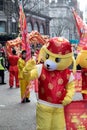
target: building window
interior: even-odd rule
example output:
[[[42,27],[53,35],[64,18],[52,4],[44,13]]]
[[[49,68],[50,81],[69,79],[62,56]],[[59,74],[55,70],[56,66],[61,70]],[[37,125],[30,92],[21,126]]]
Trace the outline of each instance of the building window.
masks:
[[[16,22],[12,22],[12,33],[16,33]]]
[[[0,21],[0,33],[2,33],[6,32],[6,23],[2,21]]]
[[[32,30],[32,23],[30,22],[27,24],[28,32],[31,32]]]
[[[39,31],[38,24],[36,22],[34,25],[34,30]]]
[[[0,0],[0,11],[3,11],[3,0]]]
[[[43,34],[44,34],[44,26],[42,25],[40,25],[40,33]]]

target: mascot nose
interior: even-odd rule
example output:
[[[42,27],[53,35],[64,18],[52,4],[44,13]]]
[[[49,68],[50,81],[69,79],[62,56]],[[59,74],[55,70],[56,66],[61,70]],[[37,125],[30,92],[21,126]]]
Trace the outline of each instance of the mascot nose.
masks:
[[[47,67],[49,67],[51,66],[47,64]]]

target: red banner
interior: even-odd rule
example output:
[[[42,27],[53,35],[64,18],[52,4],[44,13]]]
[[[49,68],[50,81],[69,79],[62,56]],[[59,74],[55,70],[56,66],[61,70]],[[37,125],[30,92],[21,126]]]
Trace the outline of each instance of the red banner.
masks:
[[[77,71],[74,76],[75,76],[75,86],[76,92],[81,92],[82,88],[82,80],[81,71]]]
[[[20,31],[22,38],[22,50],[26,50],[27,51],[27,55],[26,60],[29,60],[31,56],[31,52],[30,45],[27,40],[28,31],[27,28],[27,24],[25,15],[21,4],[20,6],[20,10],[19,15],[20,13],[19,21],[20,27]]]
[[[82,36],[85,30],[86,30],[87,33],[87,25],[83,22],[82,18],[78,15],[74,9],[72,9],[73,13],[76,23],[76,24],[80,37]]]
[[[73,8],[72,12],[73,10],[74,19],[75,17],[76,24],[80,38],[80,42],[78,46],[80,50],[81,49],[86,45],[87,45],[87,24],[85,24],[81,18],[76,12]]]
[[[64,108],[65,114],[66,128],[66,130],[87,130],[87,101],[73,101],[72,103],[64,107],[66,108]]]

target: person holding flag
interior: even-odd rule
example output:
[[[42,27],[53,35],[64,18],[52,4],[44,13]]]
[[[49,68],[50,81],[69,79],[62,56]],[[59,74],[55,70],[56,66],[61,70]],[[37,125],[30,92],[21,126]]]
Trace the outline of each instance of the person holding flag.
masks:
[[[20,87],[21,97],[21,103],[30,102],[29,98],[30,96],[30,92],[27,93],[27,95],[25,95],[27,87],[29,83],[29,82],[26,81],[23,76],[23,68],[25,67],[26,63],[26,50],[23,50],[21,53],[21,57],[18,61],[18,73],[19,71],[18,75]]]
[[[21,101],[22,103],[29,102],[30,102],[29,97],[30,97],[30,93],[29,89],[30,87],[28,82],[24,80],[23,75],[23,68],[25,67],[26,63],[31,57],[31,52],[29,43],[27,41],[27,37],[28,33],[27,26],[26,18],[24,13],[22,4],[22,0],[20,0],[19,13],[19,21],[20,31],[22,42],[22,50],[21,57],[18,61],[18,67],[19,75],[18,73],[20,87],[21,97]]]

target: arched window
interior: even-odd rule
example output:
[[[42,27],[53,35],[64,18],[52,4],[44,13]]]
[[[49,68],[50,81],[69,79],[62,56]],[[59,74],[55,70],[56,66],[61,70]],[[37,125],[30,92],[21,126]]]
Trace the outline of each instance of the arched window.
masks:
[[[43,34],[44,34],[44,26],[42,25],[40,25],[40,33]]]
[[[12,33],[16,33],[17,28],[16,24],[17,26],[16,19],[15,21],[14,17],[12,17]]]
[[[38,23],[35,23],[34,26],[34,30],[39,31],[38,27]]]
[[[28,32],[31,32],[32,30],[32,23],[30,22],[27,24],[28,28]]]

